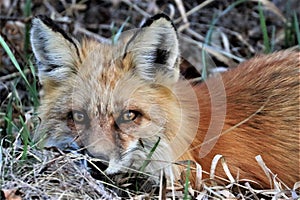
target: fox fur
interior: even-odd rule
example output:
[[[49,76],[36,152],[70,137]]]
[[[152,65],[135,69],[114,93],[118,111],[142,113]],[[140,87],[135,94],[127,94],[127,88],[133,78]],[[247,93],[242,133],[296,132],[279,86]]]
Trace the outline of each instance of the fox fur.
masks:
[[[179,178],[180,168],[172,163],[181,160],[191,160],[200,164],[204,170],[209,171],[214,156],[220,154],[225,157],[232,174],[240,178],[253,180],[265,187],[271,187],[267,177],[255,160],[256,155],[261,155],[266,164],[274,174],[290,187],[299,179],[299,78],[300,52],[288,50],[256,57],[241,64],[236,68],[211,78],[204,82],[192,85],[179,74],[180,56],[178,37],[176,29],[167,15],[159,14],[147,20],[144,26],[119,39],[116,45],[105,44],[89,39],[78,40],[64,31],[51,20],[43,15],[32,19],[31,44],[37,62],[39,79],[44,88],[39,113],[41,123],[34,136],[36,143],[42,147],[55,146],[62,149],[82,149],[91,156],[102,160],[108,166],[104,171],[108,174],[140,169],[152,149],[155,148],[150,163],[144,171],[154,174],[165,168],[167,176]],[[221,166],[217,166],[216,175],[225,176]]]

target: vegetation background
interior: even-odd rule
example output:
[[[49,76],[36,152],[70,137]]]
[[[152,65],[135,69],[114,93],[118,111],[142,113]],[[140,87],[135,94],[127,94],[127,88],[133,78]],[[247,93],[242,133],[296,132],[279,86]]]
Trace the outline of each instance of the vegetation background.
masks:
[[[133,184],[123,179],[117,183],[96,180],[86,171],[81,169],[76,163],[79,159],[87,159],[82,157],[49,150],[37,150],[31,140],[32,133],[38,123],[37,108],[39,104],[39,90],[41,86],[38,81],[29,40],[30,23],[33,16],[40,14],[47,15],[57,22],[63,29],[79,38],[88,37],[107,43],[113,43],[114,38],[122,31],[139,27],[148,17],[161,12],[168,14],[174,21],[181,38],[181,49],[184,59],[181,69],[184,76],[189,79],[205,78],[216,66],[220,69],[234,67],[239,63],[257,54],[268,53],[288,48],[300,48],[300,33],[299,29],[300,9],[300,0],[200,0],[196,1],[168,0],[159,1],[155,0],[144,1],[138,0],[113,0],[109,1],[83,0],[0,0],[0,141],[1,145],[0,154],[0,186],[2,198],[13,199],[87,199],[110,198],[120,196],[136,198],[163,198],[167,197],[208,199],[213,198],[223,198],[246,199],[279,197],[295,197],[296,194],[275,187],[270,190],[256,190],[224,184],[210,186],[203,184],[201,188],[192,188],[186,183],[169,189],[164,183],[154,190],[152,184],[138,190],[127,187]],[[202,55],[204,49],[206,55],[204,60]]]

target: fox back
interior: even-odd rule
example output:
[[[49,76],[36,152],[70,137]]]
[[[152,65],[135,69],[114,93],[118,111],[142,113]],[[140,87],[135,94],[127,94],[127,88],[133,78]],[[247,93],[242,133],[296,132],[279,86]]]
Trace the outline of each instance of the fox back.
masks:
[[[32,48],[37,61],[40,81],[44,87],[39,112],[41,123],[35,134],[34,139],[40,146],[54,146],[64,149],[82,150],[91,156],[100,159],[107,165],[105,172],[109,174],[133,170],[140,170],[147,159],[151,160],[145,171],[154,174],[164,167],[168,176],[179,177],[180,168],[170,164],[177,160],[193,160],[201,164],[204,170],[209,171],[212,159],[216,154],[222,154],[227,159],[233,174],[239,174],[241,178],[247,178],[257,181],[264,186],[270,185],[255,161],[255,156],[260,155],[275,174],[290,186],[298,179],[299,173],[299,52],[285,51],[252,59],[229,71],[199,84],[191,84],[180,76],[179,68],[180,60],[179,44],[175,27],[167,16],[160,14],[147,20],[143,27],[124,35],[115,45],[102,44],[96,41],[84,39],[80,42],[57,26],[47,17],[39,16],[33,19],[31,34]],[[224,175],[220,166],[217,170],[217,175]]]
[[[300,53],[286,50],[268,55],[255,57],[241,64],[236,68],[224,73],[220,76],[208,80],[204,83],[195,86],[195,90],[198,96],[200,113],[200,121],[198,133],[192,145],[193,158],[200,163],[203,168],[209,171],[212,161],[215,155],[220,154],[224,156],[231,171],[234,177],[256,181],[265,187],[270,187],[275,179],[275,176],[291,187],[295,182],[300,180],[299,171],[300,162],[299,157],[299,89]],[[259,154],[267,166],[272,172],[265,172],[255,159]],[[223,168],[220,163],[216,169],[217,175],[226,176]]]

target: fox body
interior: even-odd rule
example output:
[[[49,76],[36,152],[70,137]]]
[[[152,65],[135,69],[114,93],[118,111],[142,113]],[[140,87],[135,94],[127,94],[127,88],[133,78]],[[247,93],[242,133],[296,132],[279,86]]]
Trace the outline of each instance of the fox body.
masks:
[[[115,45],[101,44],[96,41],[85,39],[81,42],[64,32],[48,18],[40,16],[33,19],[31,34],[32,49],[36,58],[39,71],[39,78],[43,86],[43,94],[39,111],[41,123],[33,139],[41,146],[54,146],[64,149],[83,150],[91,156],[101,159],[107,166],[105,173],[112,174],[133,169],[139,170],[152,150],[151,162],[144,171],[155,173],[162,168],[178,177],[180,170],[176,165],[168,166],[173,162],[179,160],[193,160],[201,164],[204,170],[209,171],[213,157],[218,154],[225,156],[232,173],[258,182],[266,187],[270,183],[255,160],[255,156],[261,155],[268,167],[281,179],[290,186],[299,178],[299,52],[285,51],[254,58],[227,72],[199,84],[191,85],[180,76],[179,69],[180,60],[179,45],[176,30],[166,15],[156,15],[148,20],[143,27],[124,36]],[[224,175],[221,167],[217,167],[217,175]]]

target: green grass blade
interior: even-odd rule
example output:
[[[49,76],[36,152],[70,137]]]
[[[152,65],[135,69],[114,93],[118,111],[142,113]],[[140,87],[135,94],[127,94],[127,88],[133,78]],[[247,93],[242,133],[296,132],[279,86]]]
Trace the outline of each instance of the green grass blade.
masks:
[[[183,199],[187,200],[190,199],[188,188],[189,188],[189,184],[190,180],[189,182],[190,170],[190,160],[188,160],[188,165],[186,171],[185,185],[184,188],[184,195]]]
[[[32,62],[30,61],[32,60],[28,60],[29,64],[29,67],[33,78],[32,89],[30,93],[31,93],[31,96],[33,99],[32,98],[34,109],[35,112],[38,106],[39,106],[38,91],[37,86],[36,88],[37,84],[37,80],[38,81],[36,77],[37,77],[36,74],[35,68]]]
[[[150,163],[151,158],[157,147],[161,139],[160,136],[157,141],[153,147],[152,148],[150,152],[147,156],[146,160],[145,161],[139,170],[139,171],[144,172],[145,169]]]
[[[13,96],[10,96],[9,100],[8,101],[6,112],[5,120],[6,122],[6,135],[8,138],[8,140],[12,142],[13,140],[12,128],[13,128],[12,124],[13,118],[12,119],[13,107],[12,103],[13,101]]]
[[[27,87],[32,94],[34,94],[35,93],[29,82],[20,66],[16,59],[14,55],[7,44],[4,40],[2,36],[0,34],[0,43],[3,48],[8,55],[10,59],[16,68],[19,72],[23,80],[24,80]],[[36,101],[38,101],[37,98]],[[36,98],[38,97],[33,97]]]
[[[216,22],[217,24],[216,16],[214,15],[212,22],[210,25],[209,29],[206,35],[204,44],[202,48],[201,54],[202,66],[203,64],[202,69],[201,76],[203,80],[206,80],[207,78],[207,71],[208,67],[207,69],[206,55],[205,46],[209,44],[210,43],[212,34],[215,27]]]
[[[201,55],[203,67],[202,68],[201,76],[203,80],[206,80],[207,78],[207,65],[205,51],[205,45],[209,44],[211,39],[212,34],[216,24],[219,20],[219,19],[225,15],[235,7],[242,3],[246,2],[248,0],[239,0],[233,3],[229,6],[217,17],[216,18],[214,14],[214,16],[211,24],[210,25],[209,29],[205,37],[204,47],[202,47],[202,50]]]
[[[123,31],[125,26],[128,22],[130,18],[131,17],[127,17],[125,21],[123,22],[121,26],[116,33],[116,34],[113,35],[112,39],[112,43],[115,44],[116,44],[121,35],[121,34]]]
[[[259,14],[260,24],[262,30],[263,36],[263,40],[265,49],[264,52],[266,53],[270,53],[271,51],[269,36],[268,37],[266,22],[265,18],[261,4],[260,0],[258,5],[259,10]]]
[[[7,44],[4,40],[2,36],[0,34],[0,43],[2,47],[3,47],[5,51],[8,55],[10,59],[14,65],[21,75],[23,79],[29,88],[30,87],[31,87],[26,77],[21,68],[14,55],[10,49]]]
[[[146,160],[144,161],[142,166],[141,166],[139,170],[140,172],[144,172],[146,167],[150,164],[151,160],[151,158],[157,147],[161,139],[160,136],[157,141],[152,148],[147,156]],[[136,188],[136,191],[139,191],[138,183],[137,180],[135,184]],[[139,175],[141,174],[137,174],[137,178]]]
[[[24,50],[26,59],[30,58],[29,57],[29,53],[28,53],[30,45],[30,23],[28,22],[27,21],[25,25],[25,29],[24,46]],[[31,16],[31,0],[26,0],[26,3],[24,9],[24,15],[27,19],[28,18]]]
[[[300,36],[299,23],[296,11],[294,11],[293,15],[294,21],[293,19],[294,22],[294,27],[295,25],[294,29],[295,27],[296,36],[299,48],[300,48]]]
[[[22,156],[21,156],[23,160],[26,160],[27,158],[28,145],[32,145],[30,141],[30,133],[28,129],[26,124],[21,116],[19,116],[20,122],[22,126],[21,137],[21,138],[23,142],[23,151]]]
[[[7,138],[9,142],[13,142],[15,138],[14,136],[14,132],[12,131],[19,130],[19,129],[14,123],[14,119],[13,114],[14,106],[20,108],[24,107],[23,106],[17,91],[16,85],[18,84],[18,80],[15,81],[15,82],[11,84],[12,88],[12,90],[8,98],[8,102],[6,108],[6,113],[4,117],[6,124],[6,131],[4,136],[7,137]]]

